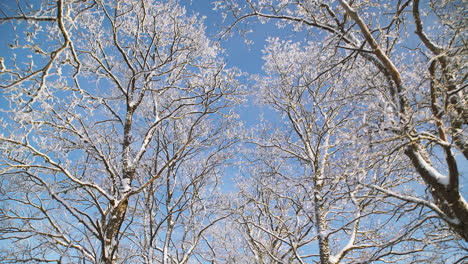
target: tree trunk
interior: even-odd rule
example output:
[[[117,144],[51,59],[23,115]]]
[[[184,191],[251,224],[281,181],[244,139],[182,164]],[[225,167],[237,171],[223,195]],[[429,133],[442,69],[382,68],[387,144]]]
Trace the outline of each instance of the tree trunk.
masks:
[[[124,220],[128,205],[128,199],[124,199],[117,204],[111,211],[108,216],[108,218],[104,227],[104,233],[102,245],[102,264],[113,264],[117,263],[118,253],[118,238],[120,229],[122,224]]]
[[[326,224],[322,214],[323,210],[322,205],[322,200],[318,193],[315,193],[314,197],[315,207],[315,212],[316,228],[318,235],[319,248],[320,260],[320,264],[330,264],[330,253],[328,237],[325,233],[326,228]]]

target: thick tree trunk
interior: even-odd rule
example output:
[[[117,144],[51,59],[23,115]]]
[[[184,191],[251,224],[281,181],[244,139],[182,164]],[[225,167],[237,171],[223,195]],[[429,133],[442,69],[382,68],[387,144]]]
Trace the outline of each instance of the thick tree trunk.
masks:
[[[110,212],[103,228],[104,230],[104,234],[102,244],[102,260],[101,260],[103,264],[113,264],[117,263],[118,251],[118,237],[121,226],[124,220],[128,205],[128,199],[124,199],[117,204]]]

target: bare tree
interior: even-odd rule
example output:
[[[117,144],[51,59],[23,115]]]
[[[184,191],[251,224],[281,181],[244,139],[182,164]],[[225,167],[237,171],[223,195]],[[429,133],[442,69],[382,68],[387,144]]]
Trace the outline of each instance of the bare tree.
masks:
[[[16,7],[2,7],[1,26],[14,32],[18,36],[11,41],[11,47],[19,50],[17,56],[3,59],[0,83],[8,107],[3,112],[0,159],[1,186],[0,237],[10,247],[2,249],[1,258],[7,262],[126,263],[135,262],[187,263],[201,243],[203,232],[226,215],[215,210],[216,184],[225,160],[229,158],[228,150],[235,139],[230,134],[232,115],[228,108],[237,102],[237,72],[226,68],[217,57],[218,46],[205,37],[203,22],[195,16],[191,16],[175,1],[71,1],[59,0],[30,5],[18,2]]]
[[[220,134],[216,137],[207,138],[198,146],[192,146],[181,158],[184,162],[177,163],[170,167],[162,177],[160,181],[154,183],[144,190],[141,199],[135,204],[135,220],[133,224],[129,226],[129,236],[138,246],[139,256],[131,262],[152,263],[188,263],[195,258],[200,262],[210,257],[211,253],[206,253],[209,241],[205,238],[207,230],[226,218],[231,214],[221,202],[223,199],[217,183],[221,180],[221,168],[225,167],[225,162],[230,156],[226,151],[234,141],[228,139],[222,131],[226,126],[219,126],[218,131],[208,131],[214,127],[208,126],[204,128],[204,133]],[[157,147],[166,158],[171,157],[170,153],[174,151],[173,146],[174,139],[170,139],[170,135],[175,136],[175,134],[166,132],[158,135],[162,137]],[[143,175],[152,175],[156,169],[155,164],[146,164]],[[207,147],[213,149],[207,152]],[[205,137],[198,135],[200,139]],[[148,180],[142,178],[143,182]]]
[[[274,38],[270,40],[264,52],[266,76],[258,76],[256,96],[275,111],[276,119],[271,112],[247,140],[257,148],[246,154],[246,179],[239,183],[240,197],[233,214],[233,220],[243,235],[242,244],[248,244],[248,249],[242,249],[253,263],[367,263],[379,261],[390,263],[407,260],[409,254],[414,256],[411,263],[444,263],[448,258],[439,247],[451,248],[454,255],[460,256],[464,253],[455,242],[435,244],[427,238],[433,223],[431,211],[414,204],[390,197],[372,186],[403,192],[407,195],[415,191],[416,179],[409,168],[409,161],[401,155],[387,155],[390,144],[370,146],[368,142],[369,134],[361,128],[373,117],[365,117],[368,112],[366,105],[375,99],[366,94],[367,87],[348,87],[348,80],[363,70],[355,65],[364,65],[366,60],[356,59],[341,63],[347,56],[328,49],[327,43],[295,43]],[[452,238],[449,231],[432,232],[432,237],[441,240]],[[319,70],[330,64],[338,65],[325,72]],[[430,251],[439,252],[437,257],[428,255]]]
[[[0,147],[0,258],[2,262],[51,263],[294,263],[463,263],[466,259],[468,232],[468,206],[463,196],[461,166],[467,159],[466,127],[467,123],[466,86],[465,4],[461,1],[432,1],[402,0],[390,2],[349,0],[218,0],[215,7],[224,11],[229,24],[225,32],[249,30],[249,21],[274,22],[284,32],[297,32],[305,40],[270,38],[265,49],[264,75],[255,77],[251,95],[275,111],[246,136],[242,151],[231,147],[240,139],[232,107],[240,102],[242,87],[238,70],[229,69],[219,58],[221,48],[205,36],[203,21],[189,14],[176,1],[108,0],[47,0],[0,5],[0,30],[12,36],[5,53],[12,55],[0,59],[1,118]],[[235,153],[242,154],[244,178],[239,179],[238,193],[220,194],[218,182]]]
[[[366,138],[373,147],[387,148],[387,155],[406,156],[425,187],[431,194],[432,199],[428,201],[420,190],[421,195],[411,195],[373,184],[367,186],[394,198],[424,206],[432,211],[463,240],[468,241],[468,205],[461,192],[460,163],[466,163],[467,156],[466,131],[467,120],[466,87],[466,37],[464,33],[466,29],[465,3],[458,1],[396,1],[392,2],[372,1],[218,1],[218,8],[223,8],[234,19],[227,30],[242,29],[242,22],[254,17],[264,21],[275,21],[283,28],[307,33],[308,40],[328,44],[327,49],[345,55],[342,61],[333,61],[318,70],[324,74],[338,66],[355,60],[364,62],[354,65],[361,70],[347,79],[348,87],[364,87],[368,90],[361,90],[374,99],[366,101],[369,110],[362,130],[369,134]],[[359,99],[350,103],[356,105],[364,102]]]

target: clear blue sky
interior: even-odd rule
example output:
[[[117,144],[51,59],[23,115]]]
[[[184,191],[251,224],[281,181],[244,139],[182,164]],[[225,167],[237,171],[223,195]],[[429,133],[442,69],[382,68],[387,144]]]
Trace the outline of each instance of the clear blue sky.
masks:
[[[262,71],[263,60],[261,51],[264,47],[266,38],[270,36],[283,36],[294,37],[298,39],[303,39],[299,33],[293,33],[289,30],[279,30],[271,23],[263,24],[259,23],[255,23],[251,26],[254,32],[247,35],[252,44],[248,45],[245,42],[239,35],[229,38],[221,40],[221,46],[225,51],[224,57],[229,67],[236,67],[249,74],[260,74]],[[222,22],[222,15],[217,11],[213,10],[214,5],[212,0],[181,0],[180,3],[186,7],[189,14],[196,13],[207,18],[205,20],[206,31],[208,35],[216,40],[222,26],[227,24]],[[3,24],[0,28],[0,57],[6,58],[11,57],[15,52],[20,58],[22,51],[19,49],[10,49],[8,46],[14,38],[14,34],[10,26]],[[242,120],[249,126],[255,125],[258,119],[262,113],[267,115],[273,113],[262,108],[254,106],[251,100],[245,105],[240,107],[238,110]],[[468,169],[468,162],[461,157],[459,161],[461,172],[460,182],[463,187],[462,191],[467,197],[468,193],[467,179]],[[5,0],[0,3],[2,10],[5,10],[5,6],[9,6],[15,9],[16,1],[12,0]],[[6,103],[2,96],[0,96],[0,109],[6,107]],[[253,83],[248,83],[249,89],[254,89]],[[28,2],[38,3],[33,0]]]

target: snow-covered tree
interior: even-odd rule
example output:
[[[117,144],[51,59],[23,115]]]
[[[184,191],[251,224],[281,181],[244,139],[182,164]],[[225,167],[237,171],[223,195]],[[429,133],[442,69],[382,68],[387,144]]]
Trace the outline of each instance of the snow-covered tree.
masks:
[[[189,14],[175,1],[77,1],[57,0],[2,6],[1,31],[11,33],[10,48],[15,55],[3,60],[0,81],[2,92],[2,130],[0,136],[0,172],[1,182],[0,237],[3,241],[0,258],[7,262],[116,263],[185,263],[198,254],[204,232],[227,215],[216,209],[217,184],[226,159],[230,158],[229,149],[235,139],[231,134],[233,116],[228,108],[238,101],[237,72],[226,68],[218,57],[219,47],[205,36],[203,20]]]
[[[275,23],[274,35],[265,42],[263,71],[248,82],[250,97],[269,110],[254,128],[241,129],[235,111],[243,96],[242,73],[225,65],[221,47],[205,35],[204,20],[186,11],[178,0],[46,0],[0,3],[1,54],[0,63],[0,263],[296,263],[463,263],[467,260],[468,222],[465,167],[468,156],[466,86],[466,5],[463,1],[409,0],[383,1],[369,0],[216,0],[213,6],[226,21],[223,38],[238,30],[248,38],[252,23]],[[222,191],[219,184],[228,173],[239,185]],[[236,161],[241,167],[229,167]]]
[[[295,31],[291,40],[274,39],[266,46],[265,67],[267,75],[258,79],[267,103],[276,108],[289,123],[289,129],[280,126],[276,132],[265,137],[267,141],[260,147],[279,150],[276,155],[285,160],[296,159],[299,164],[310,162],[310,173],[292,172],[275,172],[276,166],[271,167],[272,173],[286,176],[308,174],[305,178],[313,183],[308,192],[327,200],[319,190],[324,190],[332,200],[334,192],[339,193],[340,188],[329,179],[322,183],[320,177],[327,175],[340,175],[352,184],[348,192],[373,198],[372,203],[387,203],[386,211],[375,208],[374,214],[395,212],[394,218],[405,219],[408,230],[419,230],[411,240],[426,240],[440,249],[446,240],[450,238],[448,228],[462,246],[457,253],[466,254],[463,244],[468,240],[468,205],[463,197],[463,176],[460,171],[466,163],[466,129],[467,123],[466,84],[466,19],[464,15],[465,5],[459,1],[377,1],[283,1],[275,0],[241,1],[217,1],[217,8],[225,10],[228,24],[227,31],[240,30],[246,32],[250,30],[250,23],[276,23],[284,38]],[[320,255],[320,263],[340,262],[335,250],[330,250],[326,240],[320,238],[319,218],[313,217]],[[367,260],[343,259],[352,263],[389,258],[391,254],[399,255],[398,249],[392,245],[393,253],[384,253],[386,247],[376,246],[382,250]],[[439,260],[425,258],[423,253],[417,253],[423,263]],[[270,213],[277,216],[276,221],[285,221],[280,213]],[[348,120],[341,130],[336,127],[342,120]],[[344,103],[338,112],[331,104]],[[324,212],[330,220],[334,216],[325,208]],[[279,191],[276,198],[291,196]],[[270,190],[264,180],[260,180],[261,186]],[[386,217],[375,216],[373,221],[380,221]],[[390,243],[392,233],[386,232]],[[464,260],[452,258],[453,263]],[[288,165],[296,169],[300,165]],[[287,185],[281,182],[277,188]],[[266,214],[259,209],[258,214]],[[416,215],[414,209],[421,210]]]
[[[388,149],[393,149],[395,144],[369,146],[369,134],[362,128],[369,119],[367,106],[376,99],[365,93],[366,86],[348,86],[348,79],[363,72],[360,66],[365,66],[365,60],[356,59],[343,64],[344,55],[333,52],[314,42],[300,43],[270,39],[265,50],[265,76],[259,76],[256,80],[258,87],[256,94],[260,101],[274,110],[247,139],[256,148],[246,155],[245,179],[239,183],[239,199],[233,220],[243,235],[243,244],[250,245],[246,253],[256,263],[368,263],[380,260],[388,263],[406,260],[411,253],[414,263],[435,263],[446,262],[448,255],[442,254],[441,247],[452,248],[451,253],[462,254],[456,242],[438,244],[426,239],[431,231],[431,236],[445,239],[452,236],[445,231],[434,232],[431,227],[433,214],[410,203],[393,198],[371,186],[378,186],[408,194],[417,191],[417,182],[404,155],[388,155]],[[326,72],[319,71],[331,63],[338,64]],[[429,251],[440,252],[435,258]]]
[[[325,73],[337,66],[358,59],[365,59],[365,65],[355,64],[363,71],[348,79],[348,87],[366,85],[372,96],[381,96],[373,104],[368,106],[374,116],[380,115],[379,119],[369,118],[368,126],[373,126],[369,133],[383,133],[376,143],[399,141],[400,145],[395,151],[402,149],[412,163],[415,170],[423,180],[433,196],[433,202],[417,201],[433,210],[463,239],[468,240],[468,206],[460,191],[460,162],[465,162],[468,157],[466,139],[467,109],[465,90],[466,68],[464,64],[466,57],[465,33],[466,27],[465,4],[459,1],[426,1],[421,5],[419,0],[398,1],[390,3],[378,1],[287,1],[269,0],[265,1],[218,1],[218,8],[224,8],[235,20],[229,30],[246,20],[255,17],[264,22],[274,20],[285,30],[304,31],[310,41],[318,41],[327,45],[326,50],[344,54],[343,61],[332,61],[327,66],[317,70]]]

